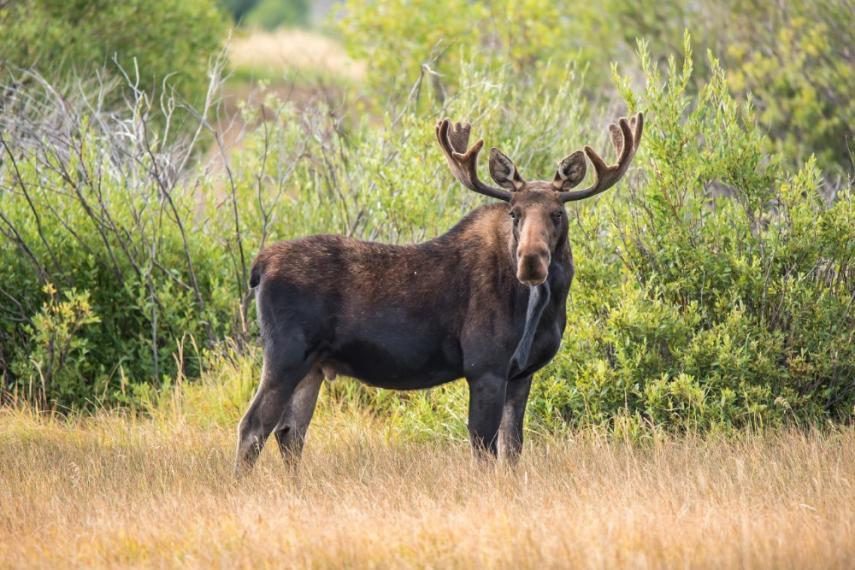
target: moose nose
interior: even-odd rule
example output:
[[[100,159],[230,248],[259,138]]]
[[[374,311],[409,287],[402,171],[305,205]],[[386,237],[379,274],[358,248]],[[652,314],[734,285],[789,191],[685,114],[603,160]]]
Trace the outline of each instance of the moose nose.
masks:
[[[536,286],[542,284],[546,279],[548,275],[549,257],[549,251],[530,253],[529,252],[518,257],[518,261],[517,276],[520,282],[528,286]]]
[[[550,256],[549,251],[547,248],[539,244],[535,246],[531,244],[527,246],[520,245],[517,249],[517,258],[520,259],[527,257],[540,257],[548,260]]]

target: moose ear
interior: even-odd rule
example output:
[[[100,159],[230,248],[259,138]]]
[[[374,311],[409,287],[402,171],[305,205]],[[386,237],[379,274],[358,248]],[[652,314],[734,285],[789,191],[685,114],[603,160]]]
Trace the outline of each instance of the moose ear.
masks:
[[[555,191],[566,191],[578,185],[585,177],[587,167],[584,153],[581,151],[576,151],[563,159],[559,164],[552,184]]]
[[[490,174],[494,181],[504,188],[513,191],[517,191],[521,189],[525,183],[514,164],[512,160],[496,148],[492,148],[490,152],[489,163]]]

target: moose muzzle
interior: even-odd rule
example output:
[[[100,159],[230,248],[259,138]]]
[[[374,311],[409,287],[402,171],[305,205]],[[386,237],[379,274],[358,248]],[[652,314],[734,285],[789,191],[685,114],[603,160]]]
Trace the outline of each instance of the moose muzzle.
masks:
[[[551,255],[547,249],[538,248],[533,250],[523,251],[518,250],[517,255],[517,277],[520,282],[528,286],[536,286],[542,284],[546,279],[548,275],[548,269]]]

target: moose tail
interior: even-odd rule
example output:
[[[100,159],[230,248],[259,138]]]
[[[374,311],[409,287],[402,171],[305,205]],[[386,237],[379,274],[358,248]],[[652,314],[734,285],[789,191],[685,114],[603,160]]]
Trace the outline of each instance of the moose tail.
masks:
[[[249,283],[250,288],[255,288],[259,285],[264,269],[264,260],[259,256],[253,263],[251,270],[250,276]]]

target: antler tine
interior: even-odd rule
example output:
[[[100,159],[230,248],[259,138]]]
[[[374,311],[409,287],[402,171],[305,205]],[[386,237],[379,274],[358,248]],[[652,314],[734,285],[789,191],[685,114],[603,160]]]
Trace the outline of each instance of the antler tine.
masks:
[[[444,119],[436,125],[436,136],[445,157],[453,174],[466,188],[484,195],[506,201],[510,201],[512,195],[508,191],[485,184],[477,176],[477,157],[484,143],[483,139],[479,140],[471,147],[467,149],[471,126],[467,123],[452,125],[448,119]]]
[[[626,172],[637,150],[643,131],[643,114],[639,113],[629,121],[624,117],[619,120],[618,125],[610,124],[609,130],[618,160],[615,165],[607,165],[603,159],[589,146],[585,146],[585,152],[594,167],[595,173],[595,180],[593,185],[583,190],[560,192],[559,198],[564,202],[580,200],[596,195],[610,188],[621,179]]]

